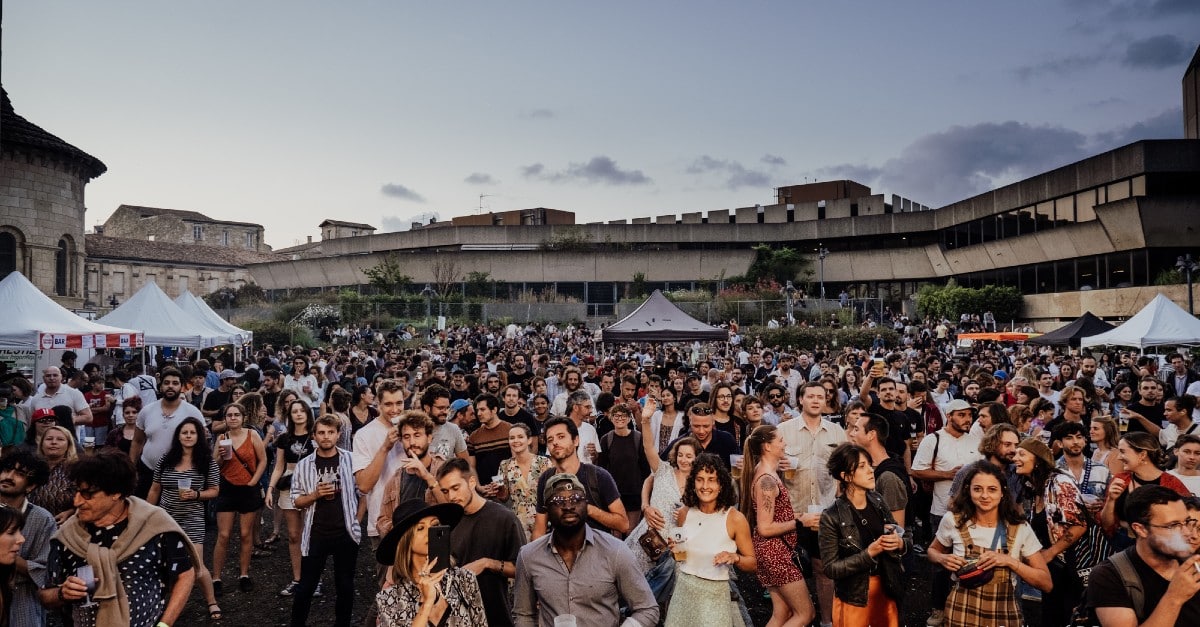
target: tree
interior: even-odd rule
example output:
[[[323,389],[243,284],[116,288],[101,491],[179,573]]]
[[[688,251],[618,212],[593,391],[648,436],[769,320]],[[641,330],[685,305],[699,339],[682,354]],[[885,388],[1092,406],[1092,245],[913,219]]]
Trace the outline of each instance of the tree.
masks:
[[[740,282],[750,286],[755,285],[762,281],[774,281],[780,284],[784,284],[788,281],[796,281],[803,277],[811,276],[811,261],[796,250],[786,246],[776,249],[769,244],[761,243],[753,247],[755,258],[744,276],[731,278],[730,282]]]
[[[1023,295],[1016,288],[1009,286],[988,285],[979,289],[961,287],[952,279],[944,286],[925,285],[919,290],[917,296],[917,307],[924,316],[957,320],[963,313],[980,315],[988,311],[992,312],[996,320],[1011,320],[1019,318],[1023,304]]]
[[[459,282],[461,278],[459,267],[456,261],[451,258],[439,255],[430,267],[433,278],[434,287],[440,296],[448,294],[454,284]]]
[[[379,263],[372,267],[363,270],[371,285],[380,293],[398,295],[407,289],[413,282],[412,277],[402,272],[402,268],[397,255],[393,252],[388,254]]]
[[[626,289],[626,298],[642,298],[646,297],[647,287],[645,272],[637,272],[632,275],[632,280]]]
[[[498,282],[494,280],[490,279],[490,273],[486,272],[472,271],[467,274],[465,281],[465,288],[466,296],[470,298],[489,298],[493,296],[494,287]]]

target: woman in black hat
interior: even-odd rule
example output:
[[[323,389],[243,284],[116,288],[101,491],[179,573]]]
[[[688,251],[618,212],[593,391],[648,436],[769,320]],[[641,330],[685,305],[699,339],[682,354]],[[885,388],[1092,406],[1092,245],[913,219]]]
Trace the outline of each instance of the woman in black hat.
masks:
[[[429,555],[429,534],[431,528],[441,525],[452,527],[462,518],[463,510],[459,505],[449,503],[427,506],[423,500],[409,500],[401,504],[393,511],[393,527],[382,539],[376,552],[376,558],[382,564],[390,566],[385,587],[376,596],[380,624],[386,627],[430,626],[449,627],[471,627],[487,624],[477,580],[470,571],[441,563]]]

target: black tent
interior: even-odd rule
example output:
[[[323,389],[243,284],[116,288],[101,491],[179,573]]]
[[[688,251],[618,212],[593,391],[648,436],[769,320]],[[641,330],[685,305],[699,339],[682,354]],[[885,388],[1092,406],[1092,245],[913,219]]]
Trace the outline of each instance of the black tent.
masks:
[[[728,340],[728,332],[696,320],[682,311],[667,299],[658,289],[653,294],[633,312],[621,320],[605,328],[602,333],[604,342],[661,342],[707,340]]]
[[[1059,329],[1028,340],[1029,344],[1049,346],[1057,346],[1068,345],[1072,347],[1079,347],[1083,338],[1098,335],[1111,330],[1116,327],[1094,316],[1091,312],[1087,312],[1073,322]]]

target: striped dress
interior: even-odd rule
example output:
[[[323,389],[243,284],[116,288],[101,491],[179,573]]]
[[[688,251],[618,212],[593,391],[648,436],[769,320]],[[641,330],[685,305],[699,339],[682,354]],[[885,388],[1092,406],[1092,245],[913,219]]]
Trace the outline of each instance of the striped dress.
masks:
[[[210,459],[209,468],[203,473],[193,467],[183,471],[165,467],[160,464],[152,479],[162,487],[158,504],[175,520],[194,544],[205,544],[205,502],[197,500],[180,501],[178,482],[180,478],[192,478],[191,489],[197,492],[219,485],[220,472],[215,459]]]

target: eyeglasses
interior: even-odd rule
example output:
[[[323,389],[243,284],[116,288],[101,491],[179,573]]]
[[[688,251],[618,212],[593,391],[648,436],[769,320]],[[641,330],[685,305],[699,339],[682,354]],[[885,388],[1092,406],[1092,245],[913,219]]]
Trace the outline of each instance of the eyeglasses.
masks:
[[[730,394],[721,394],[716,397],[719,400],[730,400],[734,397]]]
[[[780,394],[770,394],[766,397],[770,400],[775,400],[782,399],[784,395]]]
[[[586,501],[586,497],[582,495],[577,494],[569,496],[559,496],[553,497],[547,500],[548,505],[557,507],[576,506]]]
[[[77,488],[76,492],[86,500],[90,500],[98,493],[104,491],[98,488]]]
[[[1180,521],[1166,525],[1159,525],[1146,523],[1146,526],[1171,531],[1195,530],[1200,521],[1194,518],[1190,518]]]
[[[710,408],[698,408],[691,410],[690,414],[697,416],[706,416],[711,415],[715,412]]]

